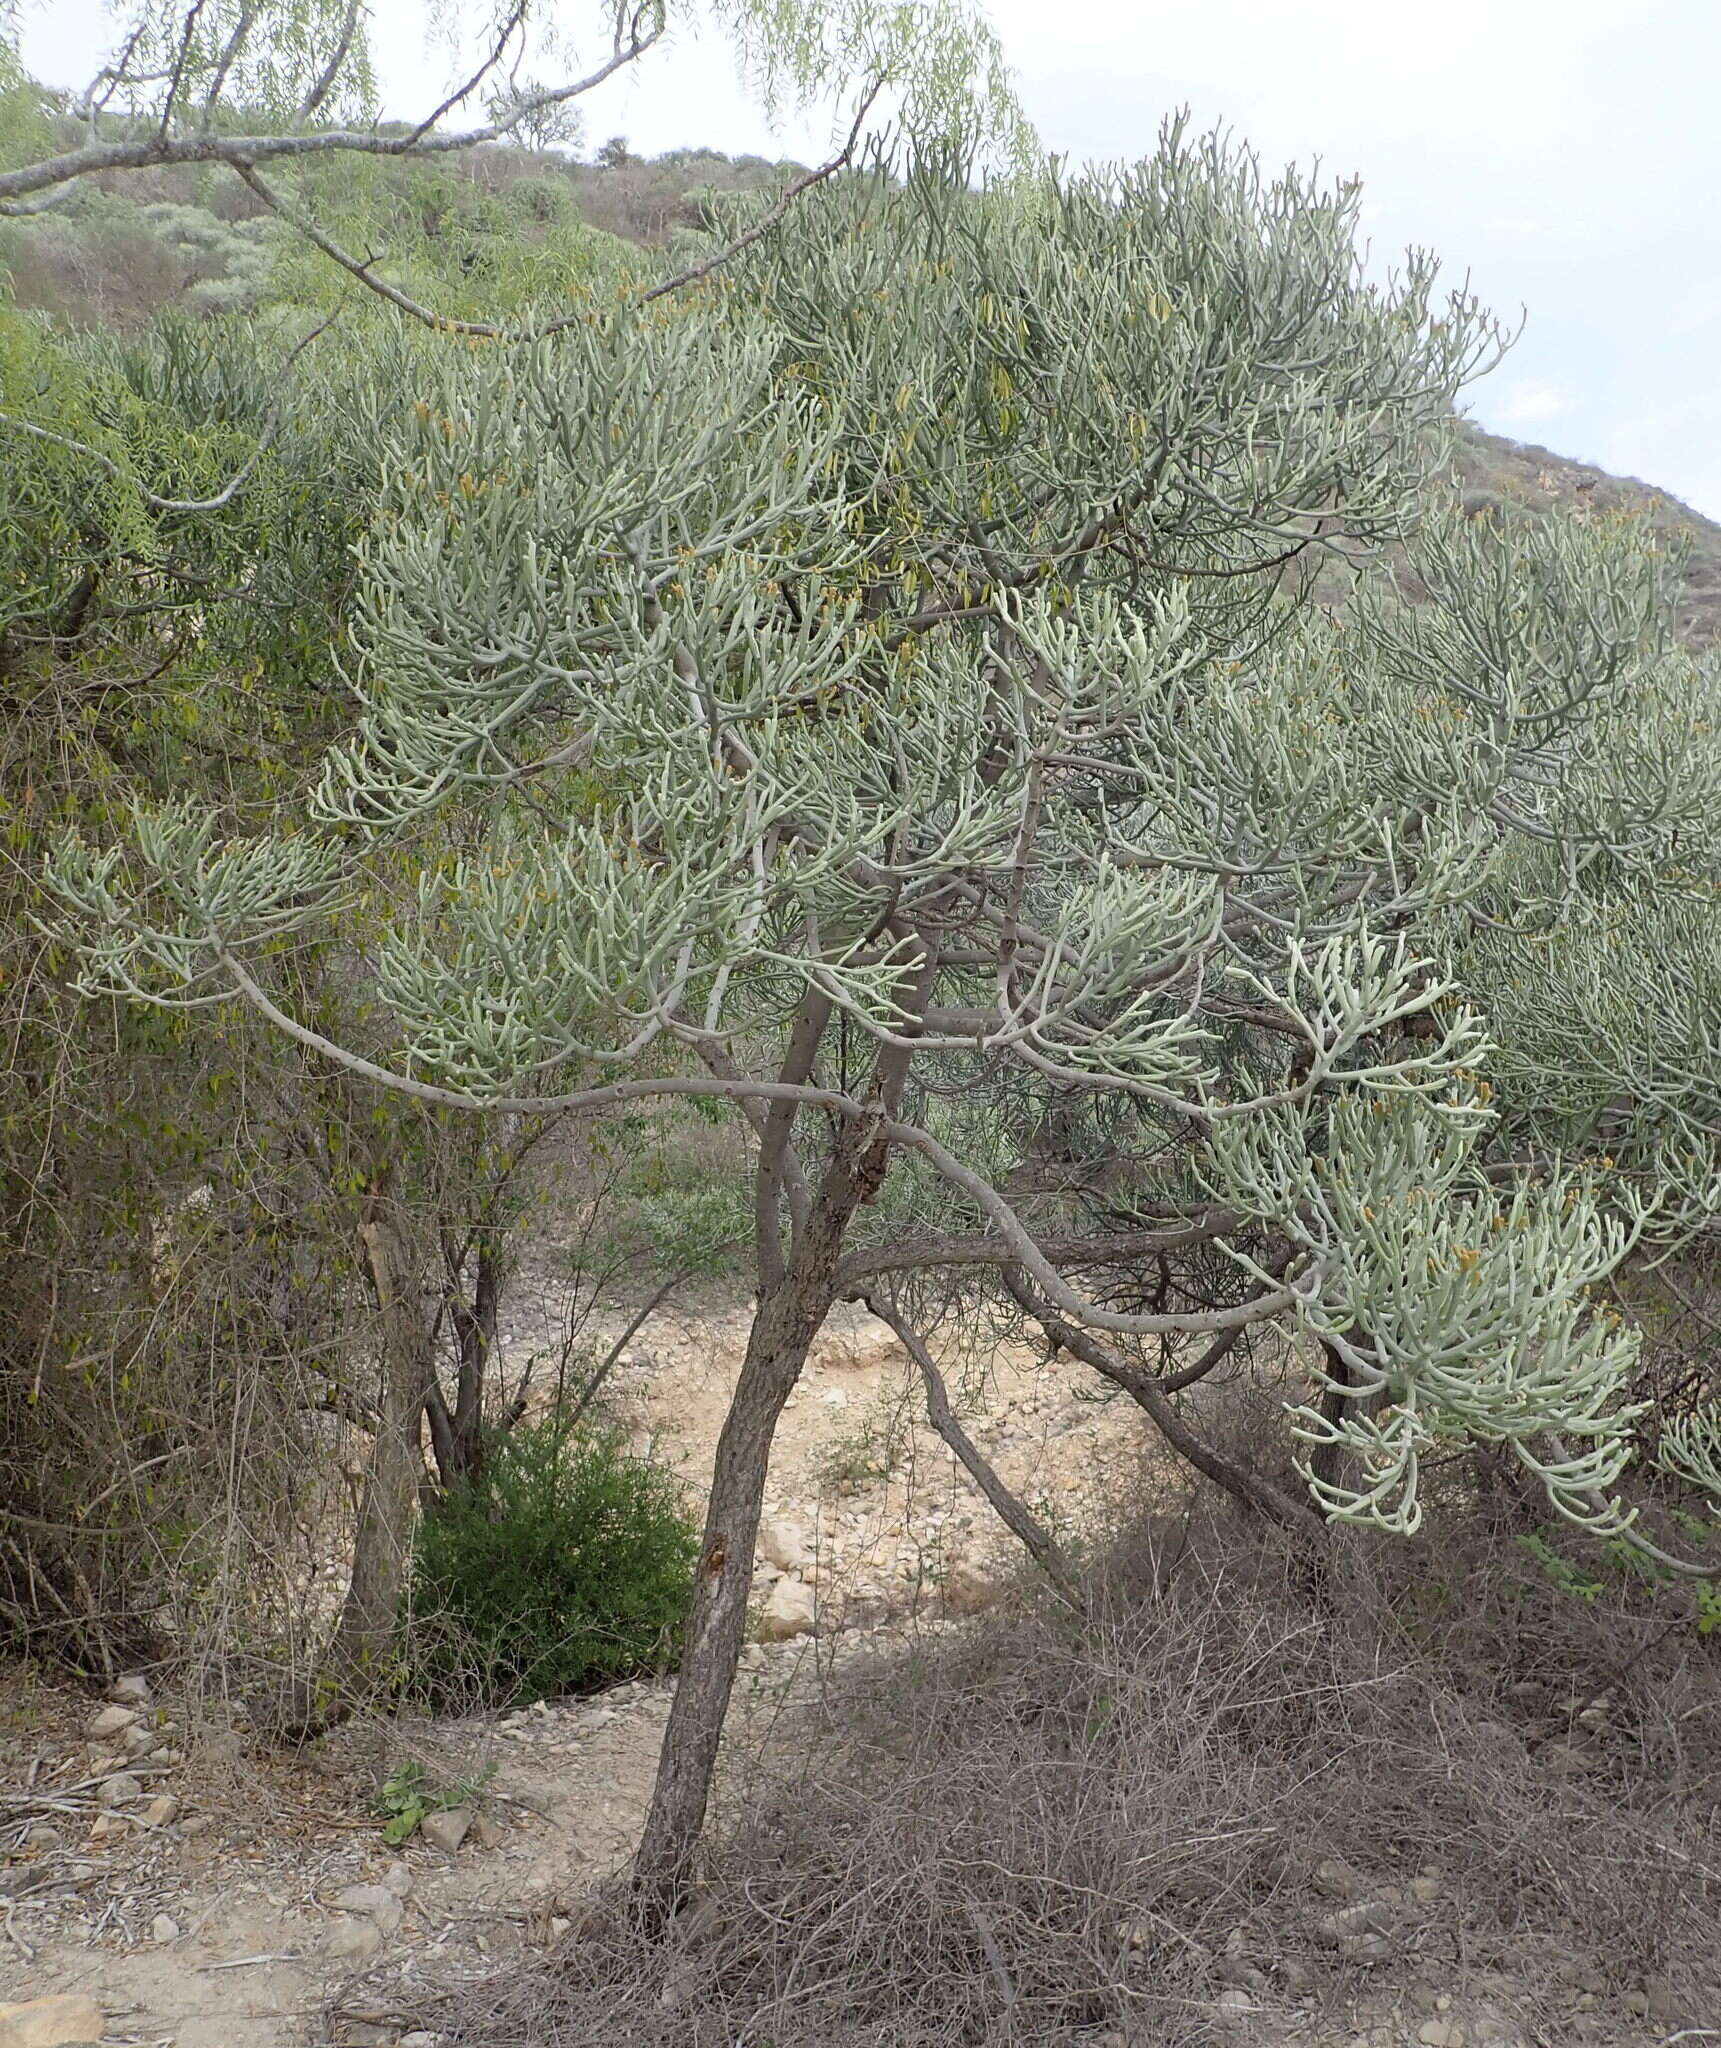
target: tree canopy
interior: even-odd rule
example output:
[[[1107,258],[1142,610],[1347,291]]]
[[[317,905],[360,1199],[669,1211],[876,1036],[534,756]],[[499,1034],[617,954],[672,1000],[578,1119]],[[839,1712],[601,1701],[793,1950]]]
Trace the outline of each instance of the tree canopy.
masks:
[[[50,872],[90,993],[177,1009],[240,1004],[348,1075],[435,1107],[532,1115],[676,1096],[733,1104],[752,1128],[757,1316],[721,1442],[640,1883],[661,1906],[685,1888],[741,1639],[772,1430],[826,1313],[841,1295],[872,1299],[906,1328],[938,1289],[1020,1316],[1130,1394],[1198,1468],[1312,1543],[1331,1521],[1414,1531],[1423,1461],[1453,1443],[1497,1450],[1568,1520],[1686,1566],[1643,1529],[1628,1467],[1646,1445],[1662,1486],[1711,1510],[1721,1499],[1721,1417],[1699,1400],[1650,1431],[1635,1380],[1642,1334],[1607,1293],[1622,1269],[1712,1240],[1721,1208],[1721,790],[1713,671],[1670,644],[1671,566],[1645,524],[1466,520],[1431,492],[1459,388],[1499,351],[1496,326],[1417,254],[1384,284],[1359,259],[1356,188],[1261,174],[1249,155],[1172,123],[1145,162],[1103,173],[975,181],[968,136],[860,167],[849,152],[735,223],[740,232],[662,286],[592,277],[540,322],[440,321],[412,302],[350,342],[353,375],[314,394],[371,475],[326,661],[344,708],[300,807],[269,828],[194,797],[134,805],[122,833],[67,838]],[[1309,1384],[1290,1404],[1301,1498],[1205,1443],[1169,1398],[1267,1328],[1304,1340]],[[301,1014],[293,963],[311,931],[337,933],[339,1015]]]
[[[359,885],[364,845],[394,842],[452,803],[468,822],[376,945],[372,968],[394,1041],[344,1052],[434,1101],[543,1106],[676,1091],[819,1109],[905,1153],[1062,1315],[1132,1340],[1294,1314],[1346,1369],[1338,1411],[1296,1418],[1306,1439],[1355,1454],[1314,1485],[1327,1511],[1414,1527],[1418,1456],[1445,1429],[1507,1441],[1570,1516],[1607,1524],[1630,1441],[1633,1332],[1590,1297],[1631,1245],[1713,1224],[1716,781],[1711,677],[1666,647],[1667,565],[1629,524],[1519,532],[1426,521],[1418,608],[1377,589],[1338,611],[1311,604],[1285,573],[1309,554],[1356,560],[1405,533],[1454,391],[1495,346],[1489,323],[1416,261],[1387,289],[1364,282],[1353,250],[1354,192],[1260,180],[1248,160],[1172,132],[1155,159],[1112,177],[974,198],[936,171],[836,188],[732,264],[723,285],[650,307],[597,308],[555,341],[429,355],[361,400],[381,473],[346,659],[362,715],[320,772],[311,828],[234,841],[192,804],[141,815],[131,850],[67,851],[56,884],[87,918],[87,983],[171,1003],[267,995],[269,946]],[[1107,1308],[1044,1257],[954,1079],[982,1071],[1038,1117],[1077,1100],[1138,1163],[1130,1199],[1161,1228],[1200,1233],[1237,1271],[1231,1299],[1166,1311]],[[911,1111],[807,1073],[746,1071],[813,1006],[910,1072]]]

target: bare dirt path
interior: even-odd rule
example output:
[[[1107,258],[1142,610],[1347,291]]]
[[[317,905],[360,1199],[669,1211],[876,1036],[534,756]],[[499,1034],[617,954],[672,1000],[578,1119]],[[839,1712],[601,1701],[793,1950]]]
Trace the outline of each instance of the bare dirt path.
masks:
[[[23,1802],[0,1807],[5,1846],[0,1999],[86,1992],[100,2006],[108,2040],[176,2048],[290,2048],[314,2038],[331,1989],[361,1973],[357,2003],[376,2014],[347,2028],[351,2042],[395,2043],[418,1977],[493,1970],[506,1956],[556,1937],[571,1901],[631,1853],[654,1771],[670,1684],[645,1682],[508,1715],[352,1729],[293,1759],[226,1732],[181,1733],[172,1697],[152,1697],[129,1728],[91,1734],[96,1701],[20,1678],[9,1692],[5,1779]],[[789,1582],[792,1636],[750,1649],[735,1718],[737,1742],[768,1726],[782,1692],[815,1652],[984,1607],[1016,1560],[1009,1538],[929,1425],[913,1366],[885,1326],[853,1311],[832,1320],[785,1415],[776,1448],[759,1571],[761,1606]],[[1012,1484],[1066,1531],[1078,1528],[1143,1451],[1133,1415],[1008,1346],[943,1359],[966,1424]],[[746,1335],[745,1309],[652,1317],[628,1347],[611,1387],[611,1411],[636,1445],[701,1492]],[[475,1827],[452,1854],[419,1837],[392,1849],[365,1803],[368,1787],[406,1761],[433,1786],[484,1777]],[[511,1334],[515,1351],[546,1337],[529,1315]],[[114,1777],[135,1778],[135,1794],[109,1804]]]
[[[440,2048],[419,2025],[427,1990],[539,1957],[563,1935],[581,1894],[631,1854],[650,1788],[673,1681],[645,1681],[509,1714],[355,1727],[294,1758],[217,1729],[180,1735],[171,1697],[152,1700],[131,1733],[90,1734],[95,1701],[18,1675],[4,1691],[0,1831],[0,2000],[87,1994],[112,2048]],[[778,1435],[760,1564],[761,1606],[785,1583],[806,1589],[815,1631],[749,1647],[729,1731],[731,1766],[768,1738],[783,1700],[852,1648],[953,1626],[987,1602],[1017,1557],[975,1489],[928,1426],[912,1366],[884,1327],[851,1312],[824,1333]],[[1068,1533],[1092,1525],[1107,1501],[1144,1497],[1156,1471],[1134,1413],[1038,1355],[1003,1345],[976,1357],[940,1353],[967,1426],[1013,1487]],[[1455,1998],[1433,1982],[1337,1977],[1295,2003],[1266,2001],[1241,1969],[1214,2005],[1215,2036],[1246,2048],[1553,2048],[1553,2037],[1516,2018],[1521,1988],[1505,1980]],[[696,1316],[658,1315],[639,1332],[613,1382],[612,1412],[634,1443],[700,1491],[745,1339],[745,1311],[708,1308]],[[466,1837],[450,1850],[421,1835],[390,1848],[366,1799],[381,1776],[409,1762],[431,1786],[483,1779]],[[1644,1993],[1628,2018],[1592,1957],[1572,1962],[1567,2043],[1643,2048],[1691,2038]],[[117,1771],[136,1778],[136,1796],[109,1806],[103,1788]],[[515,1351],[545,1341],[545,1328],[528,1316],[510,1334]],[[1103,2033],[1094,2048],[1145,2048]]]

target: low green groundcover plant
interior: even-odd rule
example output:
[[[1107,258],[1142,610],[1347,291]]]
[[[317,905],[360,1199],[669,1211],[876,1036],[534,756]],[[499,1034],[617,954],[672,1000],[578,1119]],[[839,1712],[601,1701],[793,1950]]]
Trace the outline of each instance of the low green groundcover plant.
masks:
[[[477,1477],[453,1489],[421,1521],[415,1545],[412,1650],[414,1688],[435,1704],[511,1705],[584,1689],[674,1660],[698,1535],[670,1475],[630,1454],[613,1433],[573,1431],[552,1421],[522,1426],[492,1442]]]

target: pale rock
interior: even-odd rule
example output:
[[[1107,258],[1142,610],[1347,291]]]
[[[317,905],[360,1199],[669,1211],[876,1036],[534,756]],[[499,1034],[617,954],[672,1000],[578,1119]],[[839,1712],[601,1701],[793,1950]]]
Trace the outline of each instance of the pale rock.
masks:
[[[843,1371],[863,1371],[909,1364],[909,1357],[895,1331],[877,1317],[863,1316],[848,1324],[827,1324],[815,1339],[808,1359],[811,1367]]]
[[[462,1806],[427,1813],[420,1822],[419,1833],[433,1847],[451,1855],[458,1851],[471,1827],[472,1817],[471,1810]]]
[[[385,1885],[360,1883],[347,1886],[334,1895],[333,1905],[344,1912],[363,1915],[371,1920],[383,1936],[390,1936],[397,1932],[402,1922],[403,1910],[400,1897]]]
[[[1354,1868],[1342,1857],[1328,1857],[1315,1864],[1311,1879],[1314,1888],[1325,1896],[1342,1901],[1355,1900],[1362,1888],[1362,1880]]]
[[[1440,2017],[1427,2020],[1420,2027],[1417,2038],[1423,2048],[1465,2048],[1465,2036],[1463,2028],[1451,2019]]]
[[[403,1861],[395,1860],[389,1864],[382,1879],[382,1885],[397,1898],[404,1900],[411,1896],[414,1886],[413,1874]]]
[[[99,2043],[105,2027],[101,2010],[86,1994],[61,1994],[0,2006],[0,2048],[73,2048],[73,2044]]]
[[[93,1845],[105,1842],[124,1834],[128,1828],[129,1822],[127,1816],[115,1811],[99,1812],[91,1827],[89,1839]]]
[[[1232,1986],[1221,1991],[1215,2002],[1215,2010],[1222,2019],[1234,2019],[1253,2014],[1259,2009],[1255,1998],[1249,1990],[1236,1986]]]
[[[141,1717],[135,1708],[119,1704],[112,1704],[100,1708],[86,1724],[86,1737],[93,1742],[110,1743],[122,1737],[126,1731],[138,1723]]]
[[[149,1705],[151,1696],[147,1677],[141,1673],[129,1673],[121,1676],[110,1685],[106,1696],[111,1701],[136,1708],[143,1708]]]
[[[164,1945],[178,1940],[181,1932],[179,1925],[171,1916],[165,1913],[159,1913],[152,1918],[150,1930],[152,1940],[158,1944]]]
[[[1222,1984],[1242,1994],[1245,2002],[1252,2005],[1256,1998],[1267,1993],[1270,1987],[1266,1974],[1257,1966],[1239,1954],[1227,1954],[1219,1963],[1216,1973]]]
[[[951,1564],[944,1575],[941,1587],[942,1604],[947,1612],[958,1615],[977,1614],[996,1604],[1002,1592],[997,1580],[982,1567],[970,1561],[959,1559]]]
[[[440,2036],[424,2030],[415,2030],[400,2037],[399,2048],[439,2048]]]
[[[97,1792],[97,1804],[104,1809],[109,1810],[134,1805],[142,1795],[142,1784],[139,1778],[129,1773],[121,1772],[105,1778]]]
[[[804,1524],[785,1518],[774,1518],[762,1524],[757,1547],[758,1555],[779,1571],[790,1573],[800,1571],[809,1559],[809,1533]]]
[[[332,1957],[344,1960],[363,1960],[375,1954],[382,1944],[383,1936],[376,1924],[368,1917],[346,1917],[337,1923],[329,1936],[328,1951]]]
[[[1411,1880],[1408,1890],[1412,1899],[1419,1904],[1430,1904],[1440,1898],[1442,1887],[1439,1877],[1428,1875],[1420,1875]]]
[[[1336,1940],[1365,1933],[1390,1933],[1396,1924],[1396,1915],[1388,1902],[1377,1900],[1356,1903],[1342,1908],[1321,1920],[1318,1930],[1329,1939]]]
[[[1371,1932],[1341,1937],[1338,1946],[1342,1959],[1360,1965],[1372,1966],[1386,1962],[1395,1955],[1394,1943],[1389,1935]]]
[[[764,1606],[759,1631],[766,1641],[783,1641],[813,1631],[816,1620],[816,1600],[813,1588],[796,1578],[785,1577],[776,1584]]]
[[[1591,1994],[1599,1999],[1607,1994],[1610,1988],[1609,1980],[1604,1971],[1580,1958],[1573,1958],[1569,1963],[1562,1965],[1559,1973],[1563,1980],[1573,1984],[1580,1990]]]
[[[121,1737],[123,1751],[129,1760],[137,1760],[148,1755],[157,1748],[160,1739],[157,1733],[146,1725],[139,1723],[126,1729]]]
[[[841,1388],[832,1388],[819,1395],[820,1404],[835,1409],[846,1408],[849,1404],[849,1393]]]
[[[169,1826],[177,1819],[180,1811],[180,1801],[172,1794],[159,1794],[146,1801],[137,1817],[141,1825],[152,1828]]]
[[[1648,2002],[1648,2012],[1652,2018],[1666,2025],[1677,2026],[1689,2023],[1690,2015],[1687,2000],[1678,1993],[1670,1979],[1662,1975],[1649,1975],[1643,1979],[1643,1990]]]
[[[740,1668],[747,1671],[758,1672],[768,1669],[769,1660],[763,1644],[755,1642],[746,1645],[742,1652],[740,1660]]]

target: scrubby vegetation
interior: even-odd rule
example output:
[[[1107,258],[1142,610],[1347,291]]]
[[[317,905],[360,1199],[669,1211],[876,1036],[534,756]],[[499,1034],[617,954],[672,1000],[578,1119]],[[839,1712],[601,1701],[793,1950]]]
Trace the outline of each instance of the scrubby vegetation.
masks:
[[[663,1471],[634,1459],[609,1433],[576,1433],[554,1421],[522,1425],[491,1446],[476,1470],[458,1483],[418,1522],[408,1641],[414,1688],[433,1702],[511,1706],[673,1664],[697,1536],[674,1482]]]
[[[530,87],[445,156],[404,127],[336,131],[321,102],[350,56],[335,20],[236,66],[163,17],[174,70],[148,121],[82,122],[11,81],[0,196],[28,205],[83,163],[64,210],[5,223],[0,331],[0,666],[6,685],[0,1189],[15,1269],[1,1368],[0,1615],[16,1648],[99,1680],[144,1660],[244,1698],[258,1729],[298,1740],[401,1699],[508,1704],[681,1657],[657,1797],[631,1885],[554,1985],[518,1985],[457,2021],[468,2040],[1071,2041],[1115,2025],[1203,2039],[1199,1998],[1322,1953],[1383,1962],[1413,1901],[1448,1948],[1510,1960],[1603,1945],[1677,2001],[1706,1997],[1697,1931],[1712,1912],[1721,1429],[1713,1271],[1721,1197],[1721,799],[1713,532],[1664,501],[1459,430],[1453,411],[1499,334],[1422,259],[1382,289],[1356,257],[1357,197],[1170,125],[1141,164],[1076,180],[1044,173],[967,8],[941,0],[942,42],[854,5],[717,8],[799,85],[849,78],[857,127],[822,170],[603,146],[592,165],[517,146],[557,93]],[[1056,1591],[933,1660],[863,1670],[807,1739],[818,1779],[777,1781],[701,1837],[743,1636],[773,1428],[837,1302],[869,1303],[917,1361],[938,1426]],[[1186,1532],[1095,1564],[1043,1528],[962,1436],[928,1343],[1028,1335],[1119,1392],[1199,1482]],[[666,1482],[602,1431],[607,1351],[579,1323],[725,1279],[757,1304],[698,1537]],[[566,1219],[560,1361],[509,1354],[503,1305],[541,1214]],[[1378,1911],[1320,1931],[1299,1860],[1312,1841]],[[865,162],[856,139],[887,78],[907,95],[900,151]],[[1618,1745],[1577,1773],[1551,1760],[1603,1702]],[[617,17],[617,66],[645,56],[660,16]],[[1265,1394],[1234,1427],[1208,1398],[1226,1380]]]
[[[1721,1737],[1721,1671],[1625,1580],[1588,1601],[1557,1593],[1519,1545],[1521,1516],[1443,1499],[1421,1538],[1392,1546],[1350,1538],[1318,1581],[1260,1526],[1241,1527],[1209,1497],[1181,1517],[1144,1518],[1090,1570],[1081,1611],[1048,1601],[907,1656],[856,1662],[782,1734],[734,1804],[702,1870],[698,1904],[666,1951],[619,1922],[592,1922],[554,1970],[484,1987],[437,2016],[467,2048],[557,2048],[601,2037],[639,2048],[814,2044],[1137,2043],[1173,2048],[1238,2036],[1350,1971],[1385,1969],[1456,1988],[1499,2016],[1497,2039],[1568,2037],[1574,1958],[1603,1965],[1614,2027],[1651,2004],[1664,2033],[1716,2012],[1721,1986],[1709,1934],[1721,1901],[1711,1786]],[[1216,2026],[1227,1989],[1242,2010]]]

